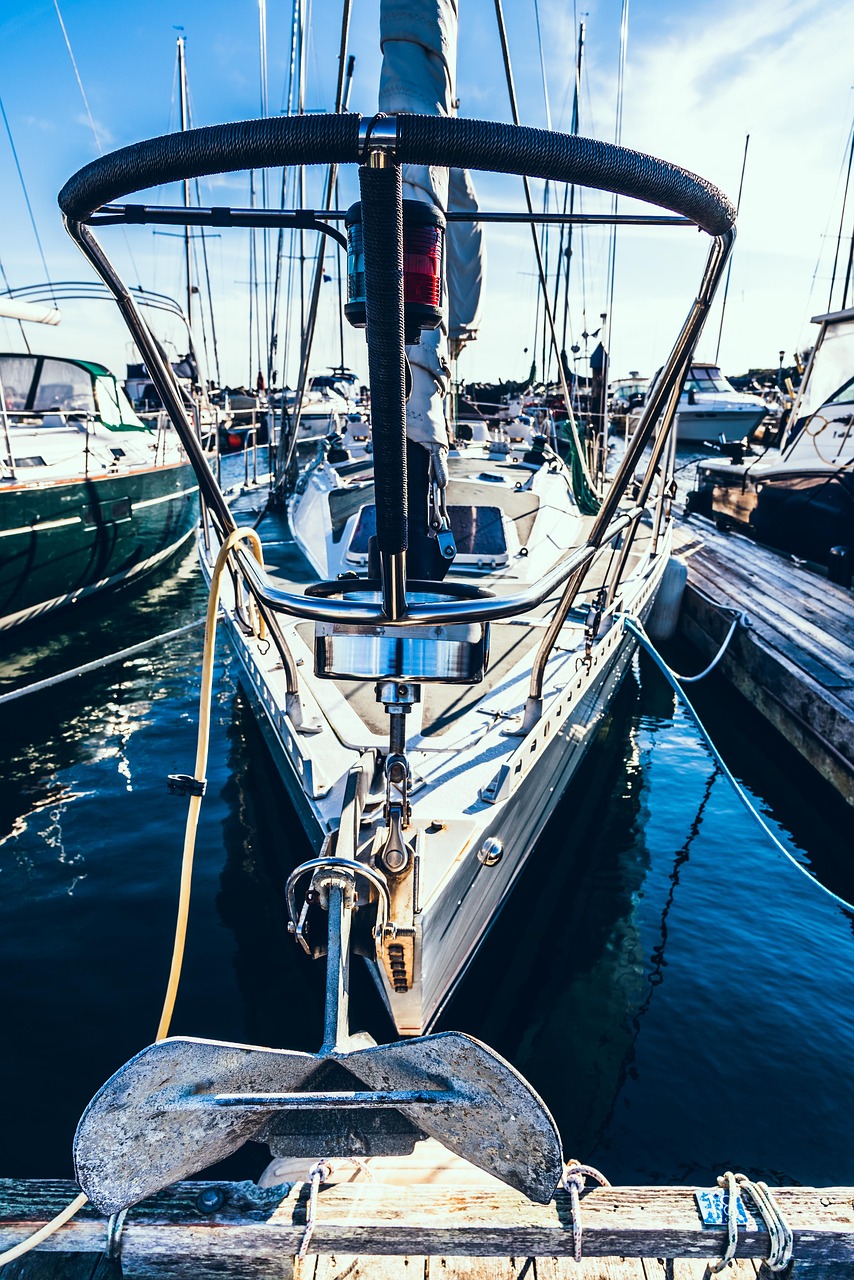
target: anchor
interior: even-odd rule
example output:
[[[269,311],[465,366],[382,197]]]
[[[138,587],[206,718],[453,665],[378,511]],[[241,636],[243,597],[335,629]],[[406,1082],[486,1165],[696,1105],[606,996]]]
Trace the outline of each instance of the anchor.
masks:
[[[274,1156],[407,1155],[421,1137],[432,1136],[448,1149],[542,1204],[550,1201],[564,1169],[560,1138],[553,1118],[537,1093],[509,1063],[480,1041],[460,1032],[445,1032],[380,1046],[364,1033],[350,1034],[348,1009],[350,938],[358,863],[332,857],[315,874],[322,887],[318,897],[329,913],[323,1044],[317,1054],[192,1038],[169,1037],[142,1050],[106,1082],[84,1111],[74,1138],[75,1171],[80,1187],[99,1210],[112,1215],[228,1156],[249,1140],[266,1142]]]

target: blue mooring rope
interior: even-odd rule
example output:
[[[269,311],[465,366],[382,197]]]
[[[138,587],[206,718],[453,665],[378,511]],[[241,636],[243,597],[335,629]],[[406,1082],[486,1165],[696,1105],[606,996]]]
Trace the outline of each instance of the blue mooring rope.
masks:
[[[854,914],[854,905],[829,889],[795,858],[771,829],[727,766],[716,747],[692,703],[681,686],[678,677],[673,673],[655,647],[638,619],[623,614],[626,628],[638,641],[665,677],[693,719],[704,741],[718,766],[731,785],[739,799],[783,856],[814,885],[845,910]]]

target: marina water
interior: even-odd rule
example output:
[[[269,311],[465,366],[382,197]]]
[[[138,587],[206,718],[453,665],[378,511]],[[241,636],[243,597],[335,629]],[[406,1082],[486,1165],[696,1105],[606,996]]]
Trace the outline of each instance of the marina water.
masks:
[[[718,772],[687,713],[651,663],[637,658],[599,738],[440,1024],[481,1038],[514,1063],[541,1093],[558,1121],[567,1154],[594,1164],[616,1183],[705,1183],[728,1167],[779,1182],[851,1186],[854,1167],[846,1120],[854,1111],[854,919],[781,857]],[[82,1108],[109,1075],[154,1038],[171,955],[186,801],[167,794],[166,775],[193,771],[202,628],[129,659],[0,707],[0,930],[5,1048],[0,1065],[6,1109],[0,1177],[72,1177],[71,1141]],[[208,785],[200,821],[187,953],[172,1033],[312,1050],[320,1046],[324,965],[309,960],[286,933],[285,870],[310,852],[221,642],[218,647]],[[779,837],[818,878],[849,901],[854,898],[850,815],[714,676],[691,691],[725,757]],[[0,641],[0,692],[70,668],[203,617],[206,593],[191,551],[170,578]],[[386,1041],[392,1034],[367,972],[356,962],[352,1023]],[[266,1149],[252,1144],[216,1170],[221,1176],[256,1177],[266,1162]]]

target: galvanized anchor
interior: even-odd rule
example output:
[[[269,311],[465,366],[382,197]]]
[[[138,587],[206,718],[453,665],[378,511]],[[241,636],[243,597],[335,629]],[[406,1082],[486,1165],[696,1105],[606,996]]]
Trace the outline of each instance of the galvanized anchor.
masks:
[[[446,1032],[378,1047],[365,1034],[351,1036],[348,1026],[350,925],[355,894],[353,873],[337,865],[324,874],[329,916],[324,1044],[317,1054],[189,1038],[169,1038],[149,1046],[129,1061],[98,1092],[82,1115],[74,1140],[75,1173],[82,1190],[102,1212],[114,1214],[228,1156],[250,1139],[267,1143],[274,1156],[405,1155],[426,1135],[540,1203],[550,1201],[563,1171],[561,1144],[554,1120],[538,1095],[514,1068],[482,1043],[462,1033]]]

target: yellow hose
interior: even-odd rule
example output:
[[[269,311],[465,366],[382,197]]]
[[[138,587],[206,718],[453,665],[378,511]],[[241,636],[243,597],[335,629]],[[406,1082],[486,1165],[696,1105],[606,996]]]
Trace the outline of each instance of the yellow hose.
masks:
[[[207,609],[201,679],[199,722],[194,778],[200,781],[204,779],[208,754],[216,625],[222,574],[232,549],[238,541],[249,540],[257,560],[262,563],[262,550],[259,536],[253,528],[235,529],[227,536],[220,549],[213,572]],[[167,1036],[174,1011],[184,954],[190,902],[192,873],[198,820],[202,796],[190,796],[183,851],[177,917],[171,965],[163,1007],[155,1039],[158,1043]]]
[[[203,653],[198,736],[194,778],[202,780],[206,771],[209,743],[216,626],[222,575],[232,549],[239,541],[248,540],[258,561],[262,564],[262,550],[259,536],[253,528],[241,528],[229,533],[219,551],[213,572],[207,610]],[[169,978],[155,1041],[162,1041],[168,1034],[178,990],[184,954],[190,902],[192,873],[201,796],[191,796],[186,823],[180,882],[178,912]],[[36,1247],[68,1222],[89,1200],[82,1192],[55,1217],[23,1241],[0,1253],[0,1267],[20,1257]]]

